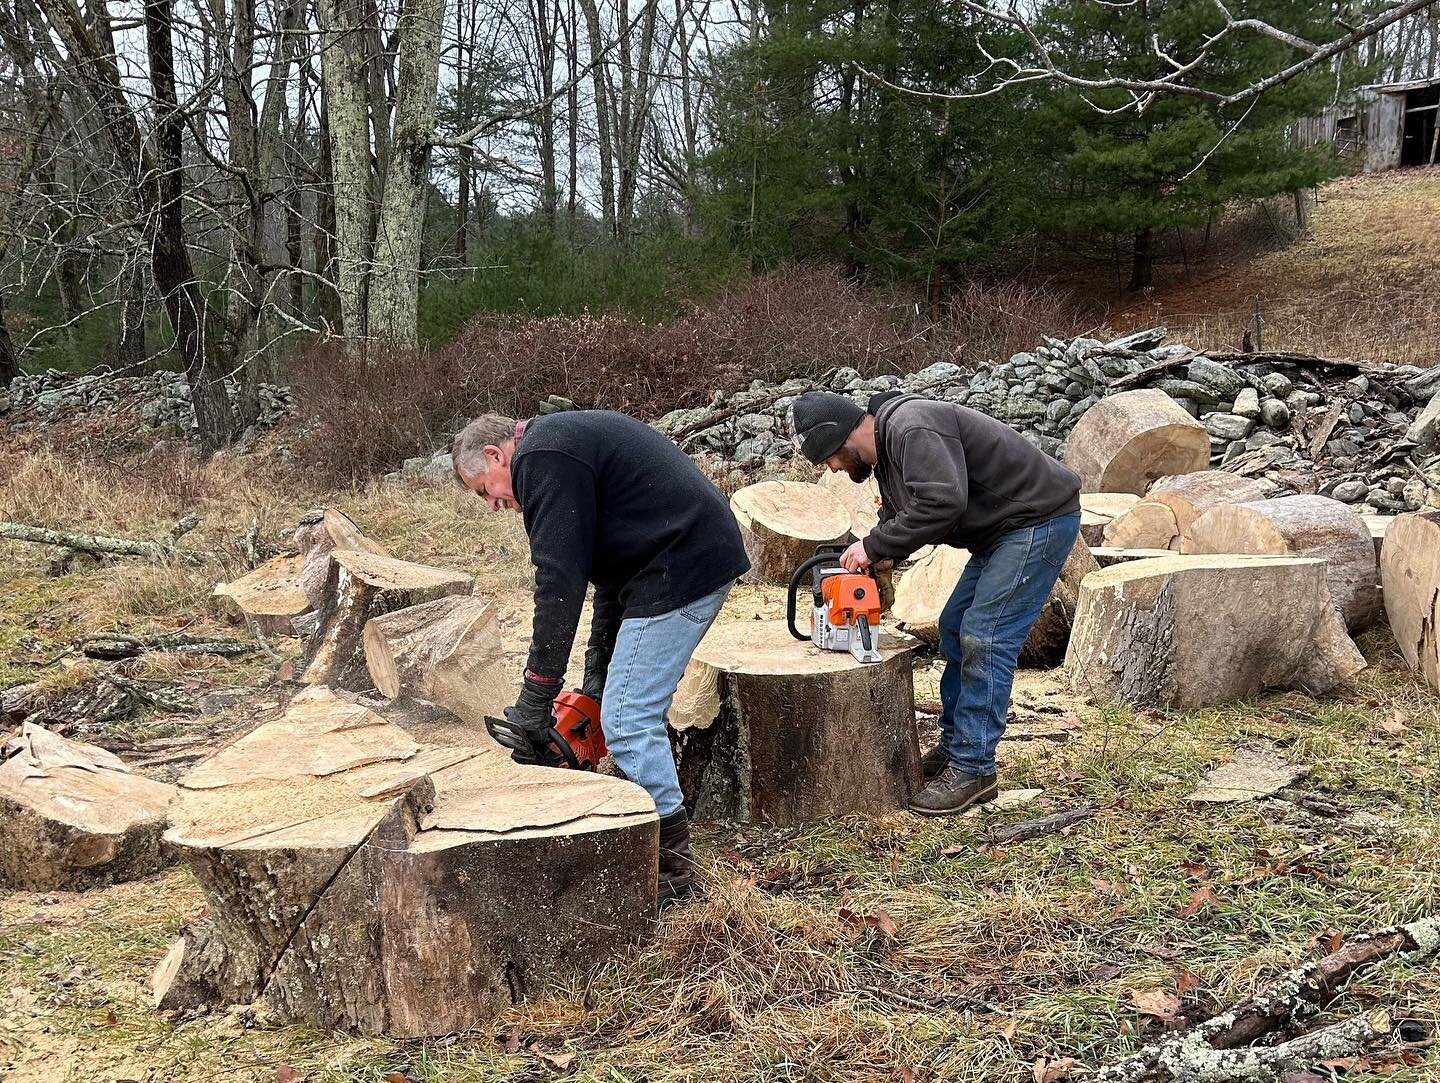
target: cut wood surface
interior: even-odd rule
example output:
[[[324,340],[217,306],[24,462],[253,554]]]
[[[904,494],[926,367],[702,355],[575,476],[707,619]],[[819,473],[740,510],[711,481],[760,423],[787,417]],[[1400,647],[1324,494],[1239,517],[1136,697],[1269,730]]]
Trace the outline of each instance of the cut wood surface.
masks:
[[[1372,626],[1382,613],[1374,546],[1368,527],[1348,505],[1322,496],[1298,495],[1247,503],[1222,505],[1204,513],[1191,527],[1191,547],[1194,553],[1230,553],[1307,556],[1326,560],[1331,596],[1351,632]]]
[[[337,509],[323,508],[310,513],[296,530],[294,540],[302,560],[300,580],[312,607],[319,608],[323,599],[329,568],[328,555],[337,548],[389,556],[388,550],[364,534],[352,519]]]
[[[902,807],[921,783],[911,664],[914,639],[888,632],[878,637],[882,661],[863,665],[845,651],[823,651],[791,637],[783,621],[738,621],[715,625],[697,648],[671,710],[670,721],[678,736],[680,777],[687,804],[698,818],[795,824],[850,813],[884,813]]]
[[[166,837],[198,879],[210,907],[207,919],[185,931],[155,973],[156,1004],[163,1008],[248,1003],[260,996],[280,1021],[413,1037],[471,1030],[523,997],[565,982],[645,935],[654,916],[658,823],[650,797],[631,783],[602,775],[516,766],[498,746],[426,748],[375,713],[315,687],[297,696],[285,713],[217,753],[183,780]]]
[[[906,632],[931,643],[939,640],[938,619],[970,558],[967,550],[941,545],[932,548],[899,575],[895,588],[895,600],[892,612],[894,618]]]
[[[1153,549],[1178,552],[1180,541],[1178,522],[1172,509],[1163,503],[1147,499],[1139,502],[1134,507],[1118,516],[1105,526],[1102,536],[1106,547],[1121,549]]]
[[[1099,567],[1104,568],[1117,564],[1137,560],[1171,556],[1173,551],[1166,549],[1139,548],[1133,549],[1100,546],[1092,546],[1090,550]]]
[[[873,476],[861,483],[853,482],[846,473],[826,470],[821,476],[819,484],[837,498],[850,514],[852,535],[857,539],[865,537],[878,523],[881,498],[877,482]]]
[[[1082,493],[1080,498],[1081,508],[1081,537],[1090,545],[1101,544],[1105,525],[1117,516],[1127,511],[1139,501],[1140,497],[1131,493]]]
[[[175,787],[133,774],[114,753],[60,736],[29,722],[4,747],[6,757],[0,769],[0,886],[33,891],[73,891],[136,879],[151,874],[170,861],[161,844],[166,811]]]
[[[1318,695],[1363,669],[1365,662],[1345,632],[1330,598],[1324,561],[1312,558],[1233,555],[1175,556],[1118,564],[1091,574],[1084,581],[1065,664],[1075,686],[1101,702],[1121,701],[1139,705],[1190,708],[1235,701],[1269,687],[1298,688]]]
[[[294,624],[295,619],[310,611],[312,606],[301,580],[304,558],[299,556],[280,556],[267,561],[245,575],[229,583],[218,584],[214,589],[214,596],[235,615],[265,636],[293,636],[297,634]]]
[[[468,595],[473,584],[470,575],[452,569],[436,568],[358,550],[336,549],[329,553],[326,587],[318,612],[318,625],[309,642],[303,665],[303,682],[361,691],[372,686],[364,658],[363,633],[366,622],[375,616],[453,595]]]
[[[1206,469],[1209,464],[1209,438],[1205,428],[1162,391],[1147,389],[1123,392],[1103,398],[1083,414],[1066,441],[1065,462],[1081,476],[1083,492],[1119,492],[1143,495],[1158,478]]]
[[[1370,533],[1373,543],[1377,561],[1382,557],[1384,540],[1389,527],[1396,517],[1392,515],[1372,514],[1361,513],[1360,517],[1365,524]]]
[[[1019,654],[1020,664],[1031,667],[1048,667],[1062,663],[1071,632],[1082,581],[1089,573],[1098,571],[1099,565],[1082,538],[1077,537],[1058,577]]]
[[[447,597],[375,617],[366,623],[363,635],[364,652],[369,672],[379,692],[388,698],[407,697],[440,706],[479,728],[487,715],[497,715],[513,700],[516,690],[507,674],[496,609],[479,598],[466,595]]]
[[[1192,526],[1197,517],[1210,509],[1222,505],[1264,500],[1270,490],[1260,480],[1218,470],[1203,470],[1192,473],[1161,478],[1146,492],[1145,501],[1163,504],[1170,509],[1175,519],[1178,541],[1168,547],[1183,553],[1190,552],[1188,538]]]
[[[1384,604],[1390,626],[1405,662],[1433,688],[1440,688],[1440,575],[1440,511],[1427,511],[1398,516],[1388,528],[1381,557],[1381,574]]]
[[[834,494],[819,485],[792,481],[767,481],[744,487],[731,496],[730,505],[740,525],[742,535],[752,566],[746,578],[755,582],[787,583],[796,568],[822,544],[842,544],[853,540],[850,511]]]

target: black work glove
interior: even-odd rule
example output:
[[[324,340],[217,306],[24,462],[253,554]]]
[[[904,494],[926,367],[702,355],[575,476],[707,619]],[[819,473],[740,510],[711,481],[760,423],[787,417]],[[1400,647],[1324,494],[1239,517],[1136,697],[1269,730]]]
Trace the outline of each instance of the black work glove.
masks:
[[[579,691],[600,703],[608,675],[608,668],[610,661],[610,651],[601,646],[591,645],[586,649],[583,681]]]
[[[504,709],[505,718],[523,729],[531,749],[514,749],[510,755],[516,763],[552,766],[562,761],[560,755],[551,748],[549,733],[554,724],[553,703],[561,688],[561,683],[542,683],[528,676],[522,682],[522,688],[515,705]]]

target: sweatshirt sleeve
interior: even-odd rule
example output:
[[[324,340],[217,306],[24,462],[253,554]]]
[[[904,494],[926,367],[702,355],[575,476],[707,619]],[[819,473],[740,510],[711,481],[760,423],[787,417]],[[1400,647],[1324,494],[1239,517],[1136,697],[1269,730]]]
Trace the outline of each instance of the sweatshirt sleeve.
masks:
[[[579,622],[592,565],[596,525],[595,479],[589,467],[561,453],[539,449],[526,455],[517,491],[530,544],[535,576],[533,631],[526,672],[548,684],[563,681]]]
[[[968,505],[968,476],[964,449],[959,439],[927,428],[916,428],[907,433],[895,459],[899,467],[902,483],[911,496],[909,507],[883,520],[864,538],[863,547],[872,561],[904,559],[923,546],[942,542],[963,519]]]

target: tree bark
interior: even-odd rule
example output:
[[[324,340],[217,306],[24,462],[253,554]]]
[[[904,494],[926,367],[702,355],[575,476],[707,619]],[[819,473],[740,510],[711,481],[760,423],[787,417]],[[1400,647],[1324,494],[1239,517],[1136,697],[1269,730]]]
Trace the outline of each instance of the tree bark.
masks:
[[[495,611],[481,599],[468,595],[443,598],[375,617],[364,626],[363,645],[368,669],[378,691],[387,698],[408,698],[439,706],[482,731],[485,717],[498,714],[513,701],[517,688],[506,672],[499,625]]]
[[[1381,557],[1381,577],[1384,603],[1391,630],[1406,664],[1433,688],[1440,688],[1440,511],[1428,511],[1398,516],[1386,530]]]
[[[1208,468],[1210,452],[1209,437],[1203,425],[1189,415],[1161,390],[1147,389],[1109,395],[1085,412],[1072,430],[1065,447],[1065,462],[1082,477],[1082,492],[1133,493],[1142,497],[1153,483],[1161,477],[1191,473]]]
[[[1132,292],[1148,288],[1153,284],[1153,229],[1148,226],[1136,231],[1133,240],[1133,251],[1131,276],[1127,289]]]
[[[591,74],[596,113],[597,153],[599,160],[599,182],[601,191],[602,225],[605,237],[613,238],[617,235],[614,170],[614,145],[612,141],[606,71],[608,62],[603,57],[605,46],[602,33],[597,0],[579,0],[586,21],[592,65]]]

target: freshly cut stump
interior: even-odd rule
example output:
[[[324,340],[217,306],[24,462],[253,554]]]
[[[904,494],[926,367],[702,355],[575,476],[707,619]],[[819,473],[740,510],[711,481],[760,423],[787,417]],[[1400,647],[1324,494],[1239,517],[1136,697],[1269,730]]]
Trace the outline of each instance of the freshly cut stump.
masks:
[[[1351,632],[1371,627],[1382,615],[1376,558],[1371,533],[1359,516],[1346,504],[1316,495],[1298,495],[1241,504],[1222,505],[1203,514],[1191,528],[1191,546],[1195,553],[1239,553],[1265,555],[1292,555],[1322,558],[1327,562],[1330,593]]]
[[[1083,493],[1080,498],[1081,508],[1081,537],[1091,546],[1101,544],[1104,528],[1113,519],[1132,508],[1141,499],[1133,493]]]
[[[1202,470],[1194,473],[1161,478],[1146,492],[1145,501],[1163,504],[1173,513],[1179,539],[1169,547],[1183,553],[1191,552],[1189,538],[1191,529],[1196,519],[1210,509],[1222,505],[1264,500],[1270,491],[1262,481],[1219,470]]]
[[[1384,603],[1390,627],[1406,663],[1433,688],[1440,689],[1440,576],[1440,511],[1426,511],[1397,516],[1387,529],[1381,559],[1381,573]]]
[[[209,919],[186,930],[154,973],[155,1003],[162,1009],[249,1003],[260,996],[278,1022],[414,1037],[472,1030],[522,998],[564,983],[647,935],[654,916],[658,821],[649,795],[631,783],[601,775],[517,766],[498,747],[424,748],[381,717],[322,688],[298,696],[283,716],[258,728],[201,765],[183,782],[165,838],[198,879],[209,905]]]
[[[294,540],[302,560],[300,581],[313,609],[322,605],[329,569],[329,554],[337,549],[347,549],[389,557],[388,550],[364,534],[355,522],[342,512],[332,508],[323,508],[309,513],[295,533]]]
[[[1060,664],[1063,660],[1072,628],[1082,582],[1087,575],[1099,570],[1099,565],[1082,539],[1077,537],[1048,598],[1021,648],[1019,659],[1021,665],[1031,667],[1047,667]]]
[[[877,482],[873,476],[862,483],[855,483],[846,474],[826,469],[818,484],[837,498],[850,514],[852,535],[858,539],[868,534],[879,523],[879,510],[882,502]]]
[[[251,627],[268,636],[296,636],[295,620],[311,610],[312,605],[301,580],[304,558],[297,556],[280,556],[263,563],[245,575],[229,583],[218,584],[212,593],[227,608]]]
[[[1147,498],[1111,521],[1103,530],[1103,539],[1106,547],[1122,549],[1154,549],[1177,551],[1180,543],[1179,529],[1175,514],[1167,505]]]
[[[731,496],[730,505],[740,525],[742,536],[752,567],[746,578],[754,582],[787,583],[798,565],[811,556],[818,545],[847,543],[853,540],[850,511],[837,497],[820,485],[790,481],[767,481],[744,487]]]
[[[497,614],[492,606],[476,597],[466,595],[443,598],[372,618],[364,627],[363,642],[368,670],[379,692],[389,698],[408,698],[441,706],[463,720],[483,728],[485,715],[496,715],[513,700],[511,681],[507,675]]]
[[[887,632],[879,637],[882,662],[861,664],[847,652],[823,651],[791,637],[783,621],[737,621],[714,626],[696,650],[671,712],[682,788],[696,818],[793,825],[849,813],[885,813],[904,806],[921,784],[911,665],[914,640]]]
[[[0,765],[0,886],[27,891],[76,891],[142,878],[174,860],[161,844],[167,807],[176,788],[131,773],[123,762],[109,751],[61,737],[42,727],[27,723],[4,747],[5,760]]]
[[[892,611],[894,618],[906,632],[932,644],[939,641],[938,619],[970,558],[966,550],[938,544],[901,573],[895,587],[895,601]]]
[[[1101,701],[1185,709],[1230,702],[1269,688],[1297,688],[1313,694],[1324,693],[1364,668],[1364,661],[1346,633],[1330,598],[1324,561],[1312,558],[1235,555],[1175,556],[1119,564],[1091,574],[1083,583],[1065,665],[1075,687]]]
[[[1066,442],[1065,462],[1081,476],[1083,492],[1117,492],[1143,495],[1158,478],[1207,469],[1210,455],[1209,437],[1204,427],[1161,390],[1147,389],[1124,392],[1101,399],[1081,416]]]
[[[472,586],[471,576],[452,569],[436,568],[356,550],[336,549],[328,554],[329,571],[316,629],[310,640],[303,663],[303,682],[353,690],[367,690],[372,684],[365,662],[363,646],[364,625],[373,617],[449,596],[469,594]]]

